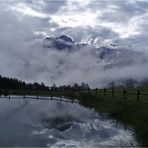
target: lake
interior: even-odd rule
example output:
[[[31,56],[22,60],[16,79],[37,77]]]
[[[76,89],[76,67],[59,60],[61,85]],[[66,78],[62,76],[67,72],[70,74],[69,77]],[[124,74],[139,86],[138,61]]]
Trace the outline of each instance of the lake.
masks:
[[[0,146],[10,146],[21,147],[29,146],[33,147],[39,146],[39,147],[43,146],[54,147],[83,147],[116,146],[120,147],[127,146],[136,146],[137,144],[133,130],[130,128],[128,128],[123,125],[115,120],[109,119],[105,116],[95,112],[95,110],[84,107],[77,103],[62,102],[53,100],[31,100],[27,99],[23,100],[20,96],[20,98],[16,97],[16,99],[10,99],[6,98],[0,99]]]

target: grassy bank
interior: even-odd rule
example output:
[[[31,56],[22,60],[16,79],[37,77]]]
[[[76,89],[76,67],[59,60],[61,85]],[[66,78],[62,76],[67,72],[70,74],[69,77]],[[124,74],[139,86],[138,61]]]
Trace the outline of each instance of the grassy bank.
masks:
[[[138,102],[134,99],[133,100],[131,99],[115,98],[107,96],[104,97],[104,96],[97,94],[91,93],[93,94],[80,93],[78,97],[81,104],[87,107],[94,108],[97,112],[101,113],[105,113],[110,117],[115,119],[121,122],[125,125],[133,127],[134,130],[137,136],[137,140],[140,145],[140,146],[144,146],[147,147],[148,145],[148,104],[143,102],[136,103]]]

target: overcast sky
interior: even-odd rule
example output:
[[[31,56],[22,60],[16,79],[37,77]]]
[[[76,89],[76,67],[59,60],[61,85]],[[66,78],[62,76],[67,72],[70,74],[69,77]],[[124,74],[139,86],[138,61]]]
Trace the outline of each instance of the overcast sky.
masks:
[[[39,55],[43,54],[40,44],[46,36],[57,36],[61,34],[64,34],[72,37],[75,42],[85,42],[96,45],[96,43],[90,41],[97,37],[104,42],[112,42],[121,46],[129,47],[135,50],[141,51],[148,52],[148,0],[76,0],[8,0],[0,0],[0,31],[1,29],[0,38],[0,57],[1,65],[0,72],[2,75],[16,77],[21,79],[30,80],[43,81],[45,82],[48,76],[47,70],[49,73],[53,70],[48,68],[53,62],[53,66],[56,62],[56,61],[49,59],[48,53],[44,53],[44,55],[39,58]],[[47,69],[46,73],[36,76],[34,72],[37,66],[38,71],[36,72],[41,72]],[[56,70],[49,79],[53,78],[53,75],[57,75],[58,73]],[[62,83],[67,82],[61,78],[59,81]],[[58,57],[60,53],[49,53],[54,54]],[[49,84],[53,83],[53,81],[49,80]],[[29,68],[30,65],[34,65],[30,69]],[[66,73],[67,77],[70,76]],[[79,74],[83,76],[83,73]],[[49,62],[49,65],[46,64]],[[80,73],[79,71],[76,73]]]
[[[148,0],[97,0],[93,1],[87,0],[41,0],[1,0],[1,18],[2,24],[5,23],[5,30],[9,25],[9,29],[13,25],[22,25],[20,29],[26,33],[40,35],[48,35],[56,33],[57,31],[61,33],[62,32],[66,34],[71,29],[76,29],[79,33],[73,31],[70,35],[76,37],[75,33],[82,35],[81,34],[81,30],[85,29],[88,32],[84,35],[93,36],[93,32],[98,33],[98,35],[103,36],[107,40],[121,40],[126,41],[130,44],[134,44],[138,49],[140,45],[141,50],[147,49],[147,43],[146,43],[148,36],[148,31],[147,27],[148,23]],[[28,28],[27,32],[26,32],[27,26],[32,28]]]

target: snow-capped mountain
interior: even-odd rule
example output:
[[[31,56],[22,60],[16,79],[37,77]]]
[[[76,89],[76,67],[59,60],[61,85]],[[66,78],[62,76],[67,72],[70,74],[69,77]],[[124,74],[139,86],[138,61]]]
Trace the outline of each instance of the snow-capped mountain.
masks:
[[[74,42],[70,37],[63,35],[60,36],[55,38],[53,37],[46,37],[46,38],[43,43],[43,46],[46,48],[53,48],[61,50],[67,48],[67,49],[71,49],[73,47],[74,43]]]
[[[58,37],[46,37],[43,42],[43,47],[48,49],[61,50],[59,51],[67,50],[71,52],[71,53],[80,50],[89,50],[89,54],[92,54],[96,60],[96,62],[106,69],[106,68],[119,67],[123,67],[129,65],[143,63],[147,61],[147,59],[143,53],[138,51],[135,51],[131,49],[124,48],[114,44],[112,44],[105,46],[96,47],[92,45],[89,45],[85,43],[76,43],[69,37],[65,35],[62,35]]]

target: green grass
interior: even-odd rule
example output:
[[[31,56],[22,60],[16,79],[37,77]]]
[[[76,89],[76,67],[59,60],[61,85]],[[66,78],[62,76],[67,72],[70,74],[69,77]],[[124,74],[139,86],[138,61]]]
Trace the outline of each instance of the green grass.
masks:
[[[148,104],[146,103],[141,103],[143,102],[137,103],[134,98],[132,101],[131,99],[129,100],[121,98],[104,97],[102,96],[99,97],[99,95],[90,96],[90,98],[85,100],[85,94],[83,99],[83,97],[81,97],[80,102],[82,105],[93,108],[98,112],[101,113],[107,113],[108,116],[117,120],[121,122],[125,125],[133,127],[134,130],[137,136],[137,140],[140,146],[148,146]]]

